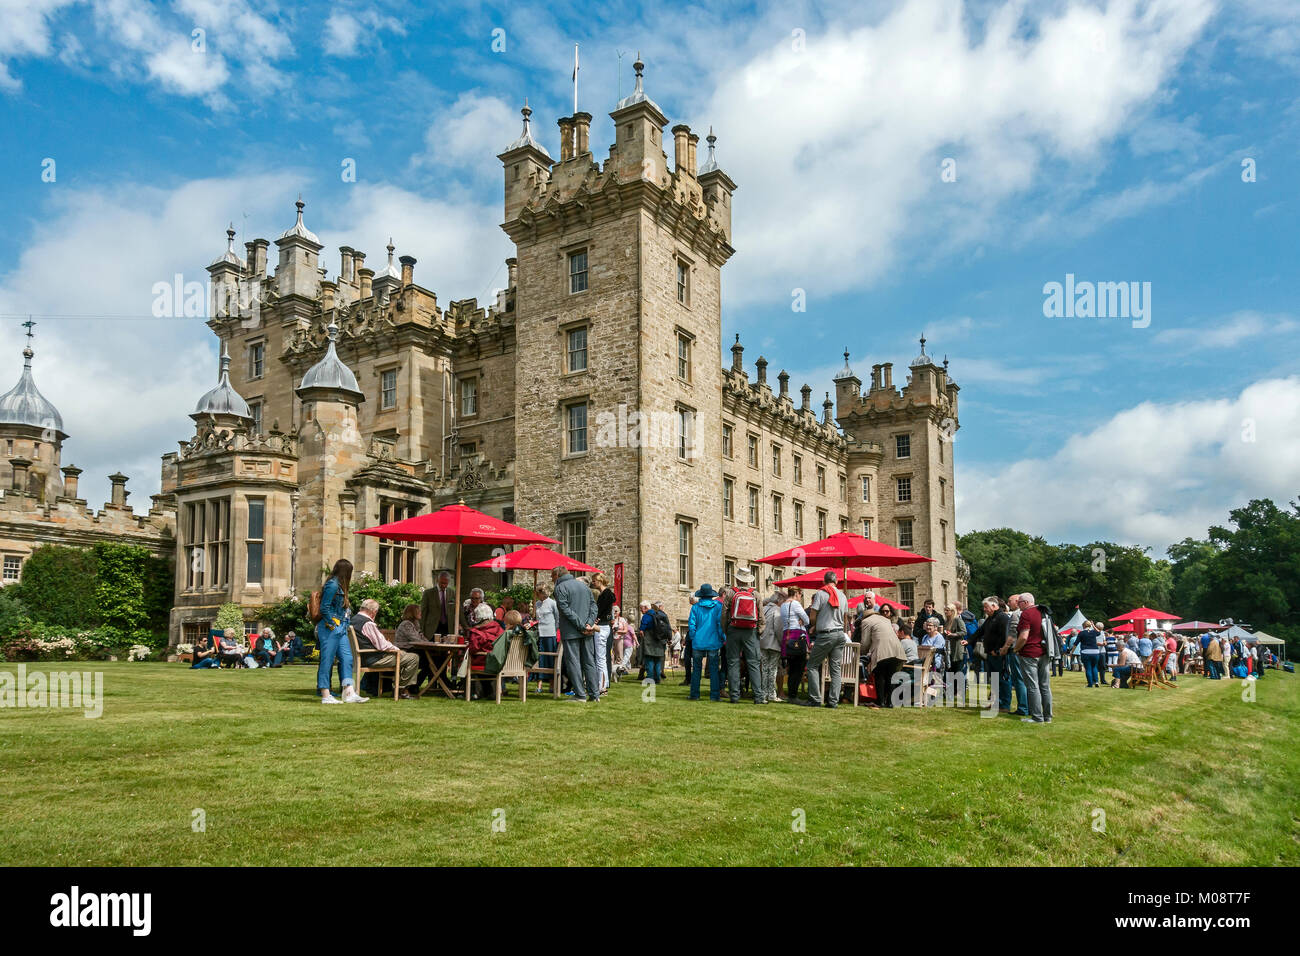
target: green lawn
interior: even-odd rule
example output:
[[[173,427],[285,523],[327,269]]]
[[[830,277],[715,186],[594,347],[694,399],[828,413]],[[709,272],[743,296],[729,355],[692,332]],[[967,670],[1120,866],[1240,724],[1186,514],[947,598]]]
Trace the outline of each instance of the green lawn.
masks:
[[[1300,862],[1300,690],[1293,676],[1270,672],[1253,702],[1243,702],[1241,682],[1185,678],[1175,691],[1088,690],[1076,672],[1054,682],[1058,716],[1051,725],[1029,726],[1014,718],[980,719],[974,710],[885,711],[691,703],[675,677],[659,687],[657,702],[643,703],[641,686],[626,679],[598,706],[536,698],[502,703],[436,700],[323,707],[314,698],[314,667],[264,671],[192,671],[180,665],[122,663],[85,665],[104,670],[105,710],[98,720],[70,710],[0,709],[0,864],[478,864],[1295,865]],[[190,826],[196,807],[207,813],[204,833]],[[799,809],[807,821],[803,833],[791,828]]]

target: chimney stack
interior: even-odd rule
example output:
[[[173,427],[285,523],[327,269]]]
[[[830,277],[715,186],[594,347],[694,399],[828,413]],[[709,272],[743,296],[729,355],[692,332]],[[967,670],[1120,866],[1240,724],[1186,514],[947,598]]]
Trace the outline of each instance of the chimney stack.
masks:
[[[736,333],[735,342],[731,348],[733,357],[732,364],[732,370],[743,374],[743,353],[744,349],[740,342],[740,338],[739,333]]]
[[[892,389],[892,363],[883,363],[881,367],[883,378],[882,387],[888,389]]]
[[[347,246],[339,247],[340,256],[339,283],[349,283],[353,281],[353,251],[351,247]]]
[[[827,392],[823,405],[823,424],[829,424],[832,420],[833,403],[829,396],[829,392]]]
[[[417,261],[414,257],[408,255],[404,255],[398,258],[401,266],[401,283],[404,288],[413,285],[413,273],[414,267]]]
[[[881,386],[881,364],[874,364],[871,371],[870,390],[873,391],[878,390]]]
[[[688,157],[689,146],[687,141],[691,131],[686,124],[678,124],[672,128],[675,149],[674,156],[675,169],[680,173],[687,170],[689,162]]]
[[[64,491],[64,497],[76,500],[78,491],[78,479],[83,470],[70,464],[61,469],[64,479],[63,483]]]
[[[515,288],[517,285],[518,271],[518,261],[516,257],[511,257],[506,260],[508,272],[508,284],[507,288]]]
[[[265,275],[267,267],[267,253],[269,246],[269,241],[265,239],[256,239],[251,242],[254,248],[253,259],[249,265],[252,275]]]
[[[768,362],[764,357],[760,356],[756,362],[757,376],[757,383],[760,385],[766,385],[767,379],[767,372]]]
[[[589,130],[592,119],[591,114],[584,112],[575,113],[573,119],[575,124],[576,140],[574,158],[579,157],[589,152]]]
[[[364,252],[353,250],[353,266],[351,276],[354,284],[359,284],[360,280],[359,272],[364,265],[366,256]]]
[[[789,375],[787,371],[783,370],[778,374],[779,386],[779,398],[788,399],[789,395]]]
[[[256,245],[254,241],[246,241],[245,246],[246,251],[245,264],[247,271],[253,274],[256,255]]]
[[[801,388],[801,394],[802,398],[801,405],[801,412],[810,412],[811,410],[810,398],[811,394],[811,388],[808,384],[804,384]]]
[[[698,168],[697,163],[697,147],[699,140],[699,134],[689,133],[688,139],[687,170],[692,177],[696,177]]]
[[[128,495],[125,486],[129,478],[119,472],[108,476],[111,483],[111,499],[110,503],[112,507],[125,508]]]
[[[322,281],[320,284],[322,311],[328,311],[334,308],[335,302],[335,294],[337,287],[336,283],[328,281]]]
[[[33,460],[21,457],[16,457],[9,460],[12,466],[12,491],[21,494],[26,494],[28,481],[28,470]]]
[[[560,161],[563,162],[572,159],[574,154],[574,133],[575,119],[571,117],[564,117],[557,120],[560,131],[561,149]]]

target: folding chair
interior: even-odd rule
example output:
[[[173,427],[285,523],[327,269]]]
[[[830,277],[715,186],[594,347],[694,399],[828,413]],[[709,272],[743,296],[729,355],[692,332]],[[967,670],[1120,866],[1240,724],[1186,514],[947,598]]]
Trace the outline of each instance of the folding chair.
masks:
[[[393,651],[394,661],[392,665],[374,666],[362,665],[362,654],[354,628],[350,624],[347,629],[353,656],[354,681],[358,694],[360,691],[361,677],[363,673],[391,674],[393,682],[393,699],[397,701],[400,687],[399,677],[402,651],[398,650]],[[390,653],[367,650],[366,654]],[[381,675],[379,689],[382,694],[382,679]]]
[[[852,684],[853,707],[859,706],[860,688],[858,669],[860,646],[857,642],[848,641],[842,649],[841,688],[841,696],[845,692],[845,681]],[[829,703],[827,696],[831,681],[829,661],[822,672],[822,699]]]

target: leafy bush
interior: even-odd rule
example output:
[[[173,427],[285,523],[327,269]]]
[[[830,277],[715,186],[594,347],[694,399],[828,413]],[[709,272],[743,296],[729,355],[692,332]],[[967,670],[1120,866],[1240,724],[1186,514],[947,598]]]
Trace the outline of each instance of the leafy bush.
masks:
[[[10,585],[0,589],[0,639],[12,636],[14,632],[30,618],[28,609],[21,595],[20,587],[16,585]]]
[[[380,628],[395,628],[401,619],[401,615],[408,604],[420,602],[422,591],[419,585],[411,583],[403,584],[388,584],[376,576],[365,572],[353,579],[349,593],[349,599],[354,612],[358,610],[363,600],[374,599],[379,603],[380,607],[376,622]]]
[[[533,602],[533,584],[529,583],[516,583],[503,590],[489,590],[485,592],[485,597],[488,603],[494,608],[500,607],[503,597],[509,596],[514,599],[514,605],[516,609]]]
[[[149,553],[143,547],[111,543],[96,543],[93,549],[97,565],[96,586],[96,603],[101,626],[106,632],[120,636],[120,642],[129,642],[138,635],[145,634],[149,618],[145,595],[145,571]]]
[[[244,613],[240,605],[233,603],[226,603],[220,607],[215,617],[212,627],[218,630],[234,629],[237,636],[243,637]]]
[[[115,631],[96,629],[80,631],[28,621],[15,629],[11,635],[0,639],[0,658],[11,661],[56,661],[130,659],[133,643],[147,653],[136,652],[137,659],[157,658],[159,653],[156,635],[151,637],[152,643],[123,641]],[[160,638],[165,642],[165,634]]]
[[[89,629],[98,625],[100,618],[98,607],[98,554],[95,550],[56,545],[44,545],[36,548],[23,565],[19,587],[22,601],[33,620],[68,628]]]
[[[283,637],[290,631],[294,631],[304,641],[314,638],[314,629],[308,617],[308,603],[309,595],[304,595],[288,597],[273,605],[269,605],[254,609],[257,617],[270,626],[278,637]]]

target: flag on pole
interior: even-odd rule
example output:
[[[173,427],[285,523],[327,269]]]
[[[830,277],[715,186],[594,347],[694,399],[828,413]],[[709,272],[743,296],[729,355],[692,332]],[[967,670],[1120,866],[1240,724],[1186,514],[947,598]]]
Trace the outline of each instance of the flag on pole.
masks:
[[[578,44],[575,42],[574,63],[572,77],[574,92],[574,113],[578,113],[578,83],[579,59]]]

